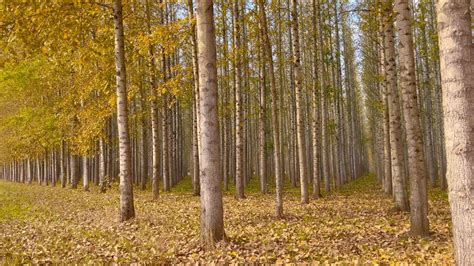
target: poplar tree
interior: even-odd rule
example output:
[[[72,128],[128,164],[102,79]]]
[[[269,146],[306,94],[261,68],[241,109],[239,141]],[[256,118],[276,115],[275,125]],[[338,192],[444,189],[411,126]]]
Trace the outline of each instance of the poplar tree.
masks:
[[[216,41],[214,19],[213,4],[213,0],[199,0],[197,7],[197,31],[198,53],[198,64],[200,72],[199,79],[199,118],[200,146],[199,155],[200,159],[201,199],[201,240],[205,246],[212,246],[217,242],[223,240],[225,236],[223,218],[223,207],[221,187],[220,151],[217,109],[217,64]]]
[[[121,0],[114,0],[113,5],[113,12],[115,32],[115,51],[117,98],[117,119],[119,143],[120,161],[120,221],[126,221],[135,217],[131,169],[131,155],[129,134],[128,121],[127,87],[125,61],[124,38],[123,16],[122,9],[122,4]]]
[[[474,48],[472,30],[472,17],[468,11],[470,4],[468,0],[457,1],[451,0],[439,0],[437,4],[441,73],[443,92],[444,128],[446,137],[447,176],[449,195],[449,199],[453,224],[455,258],[457,265],[474,265],[474,223],[473,201],[474,195],[474,155],[473,151],[474,139],[474,115],[474,78]]]

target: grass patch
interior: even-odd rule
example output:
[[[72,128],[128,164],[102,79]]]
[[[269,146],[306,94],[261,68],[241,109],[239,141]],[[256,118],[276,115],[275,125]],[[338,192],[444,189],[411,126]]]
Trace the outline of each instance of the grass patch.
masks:
[[[23,220],[27,218],[29,214],[31,204],[30,206],[29,198],[25,195],[21,193],[16,192],[15,188],[18,184],[11,184],[6,182],[0,181],[0,221],[5,220]]]

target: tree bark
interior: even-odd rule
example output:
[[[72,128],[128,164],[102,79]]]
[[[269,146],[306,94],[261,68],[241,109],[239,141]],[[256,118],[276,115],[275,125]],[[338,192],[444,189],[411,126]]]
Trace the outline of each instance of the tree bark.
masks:
[[[65,149],[65,145],[66,145],[64,140],[61,141],[60,150],[60,177],[61,187],[64,188],[66,187],[67,178],[66,167],[66,161],[67,159]],[[30,159],[28,157],[28,182],[31,183]]]
[[[235,149],[235,156],[236,164],[235,168],[236,174],[236,198],[241,199],[245,198],[244,191],[244,178],[245,173],[244,164],[244,147],[243,110],[243,106],[241,76],[241,52],[240,23],[241,23],[239,18],[240,14],[239,1],[233,1],[233,13],[234,35],[234,52],[235,68],[234,72],[235,76],[235,136],[236,140]]]
[[[321,152],[322,172],[322,176],[324,180],[325,184],[325,192],[330,192],[330,184],[329,163],[330,159],[329,148],[329,132],[327,126],[329,117],[328,112],[328,97],[327,78],[327,74],[325,60],[325,53],[324,40],[323,36],[324,32],[324,28],[322,24],[323,15],[320,7],[319,11],[318,22],[319,27],[318,28],[318,36],[320,48],[320,55],[322,63],[321,68],[322,77],[321,78],[321,143]],[[321,5],[320,0],[317,4]]]
[[[199,104],[200,112],[199,127],[201,148],[199,152],[200,162],[201,192],[201,242],[208,247],[214,246],[215,242],[223,240],[225,236],[224,230],[223,213],[223,207],[221,187],[221,180],[219,134],[218,121],[217,66],[216,43],[213,8],[213,0],[201,0],[197,2],[197,29],[198,51],[198,59],[200,72],[199,79],[200,88],[199,89],[200,95]]]
[[[283,184],[282,169],[281,165],[282,161],[281,156],[280,127],[280,118],[278,106],[279,105],[278,94],[278,87],[277,89],[275,74],[272,56],[272,47],[268,32],[267,20],[265,10],[265,0],[258,0],[259,8],[263,34],[263,40],[265,61],[268,65],[270,78],[272,107],[271,108],[273,129],[272,131],[274,147],[273,146],[274,164],[276,192],[276,217],[280,219],[283,217]]]
[[[71,188],[73,189],[77,189],[78,181],[79,178],[78,173],[77,160],[77,156],[73,155],[71,155],[70,158],[70,164],[71,182]],[[40,180],[40,174],[39,176],[40,170],[39,160],[37,160],[37,164],[38,168],[37,167],[38,180]]]
[[[135,216],[132,181],[131,162],[131,156],[130,141],[128,123],[128,104],[126,82],[125,53],[124,48],[124,32],[123,23],[122,4],[121,0],[114,0],[113,5],[115,36],[115,52],[116,74],[117,98],[117,118],[119,145],[120,175],[120,222],[126,221],[135,217]]]
[[[319,135],[320,129],[320,91],[318,71],[318,39],[317,37],[319,24],[317,19],[319,10],[318,5],[316,0],[312,0],[312,4],[313,40],[313,74],[312,103],[312,136],[313,162],[313,198],[317,199],[321,197],[320,184],[320,139]]]
[[[293,51],[294,49],[293,58],[295,86],[296,109],[297,143],[299,168],[299,172],[301,195],[301,203],[305,204],[309,203],[308,187],[307,166],[306,156],[305,147],[306,149],[305,136],[304,118],[303,109],[303,100],[301,64],[300,46],[299,39],[298,12],[297,0],[292,0],[291,15],[292,13]]]
[[[89,170],[89,159],[87,156],[83,156],[82,161],[82,169],[83,187],[84,191],[89,191],[89,179],[90,175]]]
[[[139,129],[139,146],[138,148],[140,156],[138,165],[140,169],[139,174],[140,172],[140,186],[141,190],[146,190],[146,185],[148,181],[148,138],[147,125],[145,117],[146,98],[147,96],[143,88],[139,88],[139,97],[138,102],[140,114]]]
[[[444,127],[446,139],[447,180],[449,191],[449,199],[453,224],[453,234],[456,265],[474,265],[474,175],[474,81],[474,46],[472,32],[472,19],[469,10],[470,0],[438,0],[437,5],[441,75],[443,95]]]
[[[232,146],[232,122],[230,118],[231,116],[228,109],[229,101],[229,92],[230,88],[229,83],[229,64],[228,60],[225,60],[223,68],[223,72],[224,80],[221,85],[224,92],[223,99],[224,97],[223,104],[225,106],[223,120],[224,120],[223,131],[224,144],[223,151],[223,174],[224,190],[228,192],[229,184],[229,178],[231,175],[230,171],[232,164],[231,162],[232,158],[231,154],[232,154],[231,148]],[[228,58],[228,39],[227,28],[228,26],[226,22],[227,18],[227,5],[223,3],[222,8],[221,20],[222,26],[222,46],[223,44],[222,54],[223,58]],[[199,103],[199,98],[195,101]]]
[[[400,100],[397,85],[397,74],[394,36],[393,29],[393,25],[392,0],[385,0],[383,3],[383,17],[385,58],[386,82],[386,92],[388,104],[389,120],[390,149],[392,177],[392,192],[395,199],[395,205],[398,210],[407,211],[409,210],[407,193],[404,181],[405,171],[405,167],[403,155],[402,128],[401,121]]]
[[[259,47],[259,61],[260,81],[259,88],[260,86],[259,103],[258,133],[259,149],[259,173],[260,187],[260,191],[264,194],[268,192],[267,178],[266,147],[266,132],[265,128],[266,112],[266,77],[265,66],[263,58],[261,58],[264,52],[263,47]],[[262,33],[263,36],[263,30]]]
[[[384,137],[383,141],[384,153],[384,180],[383,184],[385,193],[392,195],[392,189],[393,191],[392,183],[393,185],[392,179],[391,158],[390,135],[390,129],[388,99],[387,93],[388,89],[386,70],[385,65],[386,65],[385,52],[383,58],[384,71],[383,100],[383,137]]]
[[[418,109],[415,67],[411,20],[412,22],[411,13],[407,0],[396,0],[394,10],[396,12],[397,28],[400,40],[399,53],[400,58],[401,84],[403,99],[403,112],[405,120],[408,152],[408,170],[410,177],[410,206],[411,234],[417,236],[427,236],[429,233],[428,208],[427,185],[427,172],[425,160],[422,135]]]
[[[153,45],[149,45],[148,49],[148,53],[150,58],[150,70],[151,76],[150,80],[151,84],[150,93],[150,103],[151,123],[152,143],[152,189],[153,199],[158,199],[159,195],[159,185],[160,165],[161,161],[160,154],[160,150],[159,131],[161,127],[159,117],[159,113],[157,101],[157,91],[156,93],[157,85],[155,51]],[[147,19],[146,21],[148,34],[151,34],[151,24],[149,0],[146,0],[146,12]]]
[[[194,20],[194,14],[193,1],[189,0],[187,1],[189,16],[190,24],[192,25],[191,30],[192,55],[193,71],[194,86],[193,93],[193,131],[193,138],[192,142],[193,148],[192,153],[193,151],[193,193],[198,196],[200,193],[199,163],[199,130],[198,132],[199,124],[199,78],[198,57],[196,34],[196,28]]]
[[[99,141],[99,189],[101,193],[105,193],[106,191],[106,151],[105,142],[103,138],[100,138]]]

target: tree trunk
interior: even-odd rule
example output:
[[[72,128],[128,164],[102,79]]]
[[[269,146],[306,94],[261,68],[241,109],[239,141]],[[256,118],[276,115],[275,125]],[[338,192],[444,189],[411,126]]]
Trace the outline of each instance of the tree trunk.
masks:
[[[241,58],[240,27],[240,19],[239,1],[237,0],[233,2],[233,13],[234,35],[234,49],[235,71],[234,70],[235,77],[235,130],[236,142],[235,146],[236,174],[236,198],[241,199],[245,198],[244,191],[244,177],[245,173],[244,166],[244,145],[243,112],[243,108],[241,76]]]
[[[321,151],[322,173],[324,179],[325,185],[325,192],[329,192],[330,190],[329,157],[330,157],[329,150],[329,133],[328,129],[327,124],[329,118],[328,113],[328,97],[327,78],[327,74],[325,62],[325,55],[324,38],[323,40],[324,28],[322,22],[322,14],[321,9],[319,9],[318,20],[318,25],[320,25],[318,28],[318,36],[320,48],[320,55],[322,63],[321,68],[322,77],[321,78],[321,119]],[[321,5],[320,0],[317,4]]]
[[[201,192],[201,242],[208,247],[214,246],[215,242],[223,240],[225,236],[223,218],[223,207],[221,187],[220,154],[218,121],[217,68],[216,41],[212,0],[199,0],[197,7],[197,22],[198,58],[200,72],[199,79],[200,88],[199,89],[200,99],[199,104],[200,112],[199,127],[201,148],[199,152],[200,162]]]
[[[403,111],[406,127],[406,133],[408,152],[408,170],[410,177],[410,208],[411,234],[418,236],[427,236],[429,233],[428,208],[427,185],[427,171],[425,161],[424,151],[417,99],[416,81],[411,20],[412,22],[411,13],[407,0],[396,0],[394,10],[396,13],[397,26],[400,40],[399,52],[400,58],[401,84],[403,99]]]
[[[156,69],[154,46],[150,45],[148,49],[150,60],[150,70],[151,76],[150,80],[151,84],[150,95],[151,130],[152,134],[152,189],[153,199],[158,199],[159,195],[159,185],[160,165],[161,161],[160,154],[160,150],[159,131],[161,127],[159,123],[159,114],[157,100],[157,85],[155,67]],[[151,10],[150,12],[149,0],[146,1],[147,21],[146,19],[147,26],[147,30],[148,34],[151,34],[150,16]]]
[[[317,37],[319,24],[317,19],[319,10],[318,5],[316,0],[312,0],[312,6],[313,38],[313,75],[312,100],[312,131],[313,169],[313,198],[317,199],[321,197],[320,186],[320,140],[319,136],[320,126],[320,105],[317,103],[320,103],[320,91],[318,71],[318,39]]]
[[[199,130],[198,132],[199,124],[199,78],[198,57],[196,34],[196,28],[194,20],[194,14],[193,1],[189,0],[187,1],[189,16],[190,24],[192,25],[191,30],[192,53],[193,73],[194,86],[193,93],[193,121],[193,138],[192,142],[193,148],[193,176],[192,174],[193,182],[193,193],[198,196],[200,193],[199,163]]]
[[[388,104],[388,98],[387,93],[388,91],[386,61],[385,49],[382,49],[383,53],[382,54],[382,66],[384,78],[382,89],[383,91],[383,98],[382,96],[383,104],[383,146],[384,154],[383,158],[384,162],[384,177],[383,181],[384,189],[385,193],[392,195],[392,177],[391,160],[390,137],[389,109]]]
[[[139,97],[138,101],[140,114],[139,137],[139,149],[138,147],[140,158],[139,157],[140,178],[140,186],[141,190],[145,190],[148,179],[148,138],[147,125],[145,117],[146,98],[147,96],[143,88],[139,88]]]
[[[89,159],[87,156],[83,156],[82,161],[83,171],[82,169],[83,187],[84,191],[89,191]]]
[[[297,0],[292,0],[292,5],[291,9],[292,17],[293,47],[294,54],[293,62],[294,66],[295,92],[296,106],[297,140],[297,144],[299,168],[299,173],[301,193],[301,202],[306,205],[309,201],[308,190],[307,165],[305,147],[306,149],[305,136],[304,116],[303,111],[303,90],[301,67],[300,45],[299,38]]]
[[[449,196],[453,225],[453,234],[456,264],[461,265],[474,265],[474,207],[473,203],[474,195],[474,115],[474,48],[472,32],[472,19],[469,10],[470,0],[439,0],[437,4],[441,72],[443,96],[444,125],[446,140],[447,177],[449,192]]]
[[[161,125],[162,137],[162,159],[163,191],[170,191],[170,186],[169,182],[170,178],[170,162],[169,139],[170,141],[169,134],[169,128],[168,124],[169,120],[168,101],[168,95],[164,94],[162,96],[162,105],[161,109],[162,121]]]
[[[116,74],[117,98],[117,118],[119,145],[120,175],[120,221],[122,222],[135,217],[135,216],[132,181],[131,164],[131,154],[128,121],[127,95],[126,80],[125,56],[124,45],[124,33],[122,11],[122,4],[121,0],[114,0],[113,5],[115,36],[115,52]]]
[[[27,183],[30,184],[32,183],[32,174],[33,176],[32,169],[32,163],[30,157],[28,157],[27,160],[26,170],[27,172]],[[66,186],[62,186],[63,188]]]
[[[384,39],[385,59],[386,83],[389,118],[391,167],[392,171],[392,189],[395,200],[396,208],[403,211],[409,211],[407,193],[406,188],[404,183],[405,169],[403,154],[402,129],[401,121],[400,100],[397,85],[397,74],[395,52],[392,13],[392,0],[385,0],[383,3],[384,12],[383,10]]]
[[[224,80],[222,84],[224,95],[223,105],[225,106],[223,120],[224,120],[223,131],[224,144],[223,151],[223,174],[224,190],[227,191],[229,187],[229,181],[231,165],[232,165],[231,160],[232,157],[231,154],[232,135],[231,126],[232,125],[228,108],[229,100],[229,92],[230,88],[229,83],[229,64],[228,60],[225,60],[223,68],[224,74],[223,72]],[[227,28],[228,26],[226,22],[227,16],[227,6],[223,3],[222,8],[221,22],[222,24],[222,39],[223,45],[222,54],[223,58],[228,58],[228,45]],[[199,102],[198,98],[195,102]]]
[[[272,56],[272,48],[268,32],[267,20],[265,10],[265,0],[259,0],[258,2],[263,34],[263,40],[265,61],[268,65],[270,78],[272,107],[271,106],[273,131],[272,129],[274,147],[273,147],[275,179],[276,187],[276,218],[283,218],[283,181],[281,164],[282,162],[281,158],[280,126],[279,111],[278,107],[279,103],[278,98],[278,93]]]
[[[105,193],[106,191],[106,159],[105,155],[106,151],[104,140],[103,138],[100,138],[99,143],[99,188],[101,193]]]
[[[66,145],[64,140],[61,141],[60,152],[60,177],[61,187],[64,188],[66,187],[67,178],[66,167],[66,163],[67,159],[65,149],[65,145]],[[28,157],[28,181],[30,184],[31,180],[30,161]]]
[[[71,188],[73,189],[77,189],[78,181],[79,177],[78,176],[77,157],[75,155],[71,155],[70,158],[70,165],[71,183]],[[38,178],[40,178],[39,172],[40,172],[39,160],[38,162],[38,168],[37,170],[38,174]]]
[[[259,107],[258,135],[259,145],[259,171],[260,187],[260,191],[264,194],[268,192],[267,178],[266,167],[267,169],[266,158],[266,134],[265,130],[266,106],[266,78],[265,65],[260,55],[264,53],[263,48],[259,46],[259,58],[260,84]]]

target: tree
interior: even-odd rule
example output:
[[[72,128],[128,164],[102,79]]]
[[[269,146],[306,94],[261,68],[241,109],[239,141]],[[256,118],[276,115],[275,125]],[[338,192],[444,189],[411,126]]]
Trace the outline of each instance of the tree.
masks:
[[[151,97],[150,102],[151,126],[152,138],[152,188],[153,198],[156,200],[159,196],[159,178],[161,158],[160,157],[160,150],[159,131],[161,127],[159,118],[159,114],[157,100],[157,84],[155,55],[155,51],[154,46],[150,44],[148,47],[148,52],[150,59],[150,64],[149,64],[151,76],[150,79],[150,83],[151,87],[150,92]],[[148,0],[146,2],[146,21],[147,33],[151,35],[151,17],[150,4]]]
[[[264,53],[262,45],[260,43],[258,52],[259,70],[259,75],[260,81],[259,88],[260,86],[259,99],[259,111],[258,130],[259,152],[259,172],[260,190],[262,194],[268,193],[267,174],[267,166],[266,157],[267,159],[266,150],[266,130],[265,128],[266,122],[266,74],[264,62]],[[263,30],[262,33],[263,36]]]
[[[99,186],[100,192],[105,193],[106,191],[106,163],[105,152],[106,152],[104,140],[103,138],[100,138],[99,143]]]
[[[193,102],[193,138],[192,142],[193,148],[193,183],[194,195],[199,195],[200,193],[199,163],[199,134],[198,130],[199,120],[199,113],[198,115],[199,107],[199,75],[198,62],[197,53],[198,55],[197,47],[196,32],[196,28],[194,20],[194,13],[193,2],[192,0],[188,0],[187,3],[191,28],[192,57],[193,73],[194,86],[193,95],[194,93]]]
[[[66,181],[67,175],[66,166],[66,162],[65,145],[64,141],[61,142],[60,151],[60,177],[61,187],[64,188],[66,187]],[[32,174],[31,171],[31,163],[29,158],[28,157],[27,164],[27,171],[28,183],[31,183]]]
[[[319,23],[318,22],[318,14],[319,10],[317,0],[312,0],[312,4],[313,40],[313,72],[314,78],[312,90],[312,135],[313,163],[313,198],[317,199],[321,197],[320,186],[320,141],[320,135],[319,137],[320,129],[320,90],[318,72],[318,37],[317,39]]]
[[[225,236],[224,230],[223,213],[223,207],[221,187],[220,150],[217,110],[217,64],[216,43],[214,19],[213,4],[213,0],[199,0],[197,4],[197,29],[198,51],[198,64],[200,72],[199,79],[199,115],[200,149],[199,153],[200,163],[201,195],[201,240],[204,245],[209,246],[213,246],[215,242],[223,240]]]
[[[275,180],[276,188],[276,218],[282,218],[283,214],[283,200],[282,196],[283,192],[283,182],[281,166],[282,160],[281,161],[280,122],[280,116],[278,108],[278,93],[272,55],[272,48],[268,32],[267,19],[265,11],[265,0],[260,0],[258,1],[262,31],[263,35],[263,46],[265,60],[264,61],[269,64],[269,68],[271,92],[272,107],[271,109],[273,129],[272,131],[274,147],[273,146]]]
[[[407,194],[404,182],[405,174],[405,168],[403,155],[402,126],[399,95],[397,85],[397,80],[395,51],[395,47],[393,31],[393,23],[392,0],[386,0],[382,2],[383,42],[385,54],[386,88],[386,95],[388,106],[389,125],[390,147],[392,183],[393,185],[392,192],[395,199],[396,208],[405,211],[409,211]]]
[[[123,23],[122,4],[121,0],[114,0],[113,5],[113,12],[115,32],[115,52],[116,74],[117,98],[117,117],[119,144],[120,176],[120,221],[126,221],[135,217],[132,182],[131,163],[131,155],[129,134],[128,121],[128,106],[126,74],[125,62],[124,39],[124,30]]]
[[[83,166],[82,164],[83,168],[82,172],[83,174],[83,187],[84,191],[89,191],[89,161],[87,156],[85,156],[82,158]]]
[[[323,19],[324,19],[322,10],[319,8],[318,23],[318,33],[320,50],[320,58],[323,63],[321,67],[321,97],[322,95],[321,105],[321,147],[322,176],[323,176],[325,184],[325,191],[328,192],[330,191],[329,157],[330,157],[329,150],[329,137],[328,122],[329,118],[328,109],[328,104],[329,92],[327,78],[326,58],[324,37],[326,33],[322,24]],[[321,5],[321,2],[318,3]]]
[[[401,81],[400,85],[402,89],[403,102],[403,115],[404,113],[408,153],[408,170],[410,178],[410,206],[411,234],[418,236],[427,236],[429,233],[428,208],[427,181],[427,172],[425,160],[417,97],[417,92],[412,30],[411,23],[411,13],[407,0],[396,0],[394,8],[396,15],[397,28],[400,41],[399,50],[401,77]]]
[[[244,191],[244,181],[245,177],[244,160],[244,144],[243,111],[242,86],[242,73],[241,52],[240,23],[241,25],[240,16],[240,11],[239,2],[241,2],[237,0],[233,2],[234,45],[234,60],[235,68],[234,72],[235,76],[235,158],[236,162],[235,169],[236,175],[235,179],[236,189],[236,196],[239,200],[245,198]]]
[[[461,265],[474,265],[474,211],[473,207],[474,191],[474,115],[474,50],[471,15],[468,11],[470,7],[470,0],[438,0],[437,5],[437,10],[442,86],[443,94],[444,125],[446,140],[447,177],[449,193],[449,199],[453,224],[453,232],[456,264]]]
[[[138,112],[141,112],[139,120],[139,147],[136,148],[139,150],[139,164],[137,168],[139,169],[140,182],[140,186],[141,190],[145,190],[148,179],[148,139],[147,124],[145,116],[146,105],[145,101],[147,96],[142,86],[139,90],[139,95],[137,103],[138,107]]]
[[[77,189],[78,182],[79,178],[78,164],[78,160],[77,156],[73,155],[71,155],[70,158],[70,164],[71,182],[71,188],[73,189]],[[38,164],[38,169],[39,167],[39,162]],[[36,172],[39,172],[39,168],[38,171]]]
[[[301,202],[306,205],[309,201],[308,186],[307,167],[306,154],[305,150],[306,146],[305,137],[303,106],[303,100],[301,64],[300,45],[299,39],[298,16],[298,7],[297,0],[292,0],[291,12],[292,16],[293,50],[293,65],[295,84],[296,111],[297,135],[299,170],[301,193]]]

